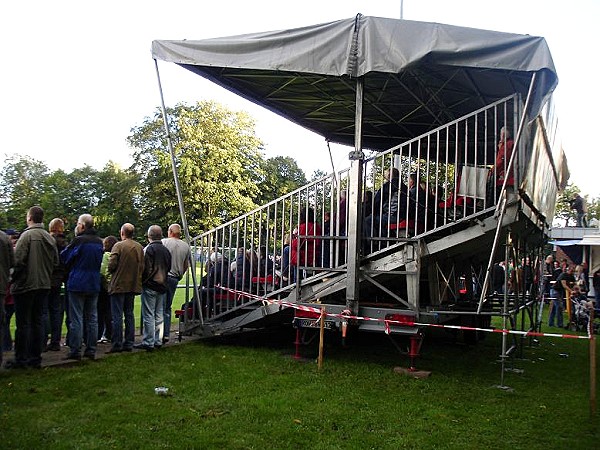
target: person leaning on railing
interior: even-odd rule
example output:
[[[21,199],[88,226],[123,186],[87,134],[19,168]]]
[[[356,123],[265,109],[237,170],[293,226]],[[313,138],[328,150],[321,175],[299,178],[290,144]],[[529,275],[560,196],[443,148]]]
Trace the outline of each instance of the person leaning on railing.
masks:
[[[293,237],[291,245],[291,269],[294,273],[298,267],[314,267],[318,266],[318,260],[320,255],[321,239],[322,233],[320,224],[316,222],[313,208],[307,208],[301,215],[297,231]],[[292,279],[293,283],[297,280]]]
[[[511,189],[514,185],[514,171],[508,167],[512,154],[514,146],[514,142],[510,134],[509,130],[506,126],[501,128],[497,154],[494,165],[490,171],[488,178],[487,193],[487,199],[488,203],[495,203],[499,197],[506,178],[506,187]]]

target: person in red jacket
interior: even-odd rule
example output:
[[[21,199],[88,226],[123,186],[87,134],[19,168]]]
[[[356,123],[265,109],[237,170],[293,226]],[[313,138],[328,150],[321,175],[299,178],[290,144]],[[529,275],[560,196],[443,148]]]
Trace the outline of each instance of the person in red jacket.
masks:
[[[506,186],[514,186],[514,170],[509,170],[508,166],[513,152],[514,142],[510,136],[510,132],[507,127],[503,127],[500,132],[500,136],[494,169],[493,170],[496,176],[496,185],[499,191],[502,186],[506,177]]]
[[[300,278],[302,278],[308,268],[317,266],[320,258],[321,238],[322,233],[320,224],[315,223],[314,210],[309,207],[301,211],[298,228],[291,242],[291,270],[292,282],[296,281],[296,273],[299,268]]]
[[[487,202],[491,204],[496,202],[499,197],[506,178],[506,187],[511,190],[514,185],[514,162],[513,167],[509,168],[509,164],[514,148],[514,142],[511,137],[509,129],[505,126],[500,131],[500,136],[496,156],[495,163],[489,173],[487,188]]]

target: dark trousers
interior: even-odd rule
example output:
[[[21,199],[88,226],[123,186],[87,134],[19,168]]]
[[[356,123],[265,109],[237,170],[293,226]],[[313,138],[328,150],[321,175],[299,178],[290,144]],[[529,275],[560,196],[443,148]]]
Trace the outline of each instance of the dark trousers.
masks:
[[[133,347],[135,338],[134,307],[134,303],[135,293],[119,293],[110,295],[112,316],[113,331],[112,336],[112,350],[130,349]],[[124,317],[125,330],[123,335],[123,319]]]
[[[2,358],[3,358],[2,354],[4,346],[4,336],[5,318],[4,297],[5,296],[0,294],[0,365],[2,362]]]
[[[49,292],[48,288],[43,290],[36,290],[14,294],[16,324],[15,343],[15,360],[17,364],[22,365],[38,366],[41,364],[42,340],[44,329],[42,319],[42,311],[44,302]]]
[[[51,288],[47,297],[47,302],[45,302],[44,321],[45,332],[43,340],[43,345],[47,344],[48,336],[50,337],[50,344],[55,344],[60,345],[62,334],[62,321],[63,321],[65,305],[64,296],[61,292],[60,286]]]
[[[4,315],[2,335],[3,340],[1,349],[4,351],[11,351],[13,348],[13,340],[11,336],[10,325],[12,316],[14,315],[14,304],[12,303],[10,304],[4,304],[4,309],[5,315]]]

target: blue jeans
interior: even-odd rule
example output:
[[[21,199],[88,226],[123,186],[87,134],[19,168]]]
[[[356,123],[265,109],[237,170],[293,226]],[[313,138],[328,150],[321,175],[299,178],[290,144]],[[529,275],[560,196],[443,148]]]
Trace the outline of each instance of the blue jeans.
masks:
[[[97,331],[98,327],[97,314],[97,304],[98,292],[81,292],[69,291],[70,325],[68,346],[69,345],[71,354],[79,354],[84,336],[84,322],[86,327],[85,334],[85,346],[86,344],[85,354],[92,355],[96,353]]]
[[[172,306],[173,299],[178,285],[179,279],[174,277],[168,276],[167,281],[167,290],[165,298],[164,311],[164,338],[168,338],[170,337]]]
[[[42,314],[43,304],[48,294],[48,289],[44,290],[37,290],[14,294],[16,324],[15,341],[15,363],[22,365],[40,366],[41,361],[43,329]]]
[[[132,349],[134,344],[135,337],[134,301],[135,293],[119,293],[110,295],[112,319],[113,330],[112,337],[112,350]],[[123,316],[125,319],[125,334],[123,338]]]
[[[557,326],[561,328],[563,327],[563,310],[564,312],[562,293],[551,288],[550,295],[553,299],[549,318],[549,326],[552,327],[554,326],[555,316],[556,318]]]
[[[163,308],[165,301],[166,293],[161,293],[144,287],[141,295],[142,305],[141,309],[143,322],[143,337],[142,344],[151,347],[162,345],[163,329]]]

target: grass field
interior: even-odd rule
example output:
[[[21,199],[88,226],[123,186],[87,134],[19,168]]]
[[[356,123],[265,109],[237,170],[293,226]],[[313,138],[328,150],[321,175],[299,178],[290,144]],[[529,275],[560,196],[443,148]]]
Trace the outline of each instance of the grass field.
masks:
[[[499,389],[501,336],[493,333],[477,346],[462,345],[458,337],[439,330],[427,336],[417,367],[432,371],[431,378],[415,379],[394,373],[393,367],[409,365],[386,335],[361,335],[351,340],[349,348],[343,348],[331,334],[326,336],[324,368],[319,372],[315,363],[317,341],[301,350],[309,362],[301,362],[289,357],[293,352],[294,331],[289,329],[224,339],[192,342],[159,352],[124,354],[68,367],[47,368],[41,371],[0,371],[0,447],[19,449],[171,448],[226,449],[432,449],[598,449],[600,421],[589,416],[589,341],[542,337],[534,346],[525,345],[512,366],[524,372],[505,372],[504,384],[511,389]],[[154,387],[168,386],[169,396],[156,396]],[[406,343],[396,338],[402,348]]]

